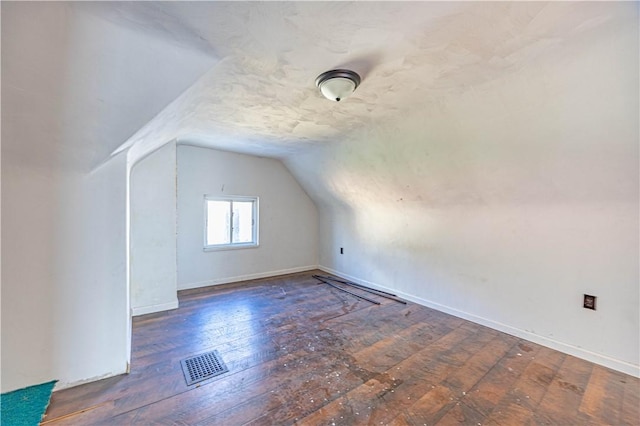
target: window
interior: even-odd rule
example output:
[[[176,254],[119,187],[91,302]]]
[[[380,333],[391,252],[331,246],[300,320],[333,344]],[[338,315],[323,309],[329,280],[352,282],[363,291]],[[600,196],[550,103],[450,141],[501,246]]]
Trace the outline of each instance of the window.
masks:
[[[238,196],[228,197],[215,197],[205,196],[205,250],[237,248],[258,246],[258,197],[242,197]]]

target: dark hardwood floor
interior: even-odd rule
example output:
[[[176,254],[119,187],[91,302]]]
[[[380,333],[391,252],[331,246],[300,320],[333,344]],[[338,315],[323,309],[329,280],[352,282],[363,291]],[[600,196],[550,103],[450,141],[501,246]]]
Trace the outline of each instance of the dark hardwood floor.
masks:
[[[465,424],[469,425],[582,424],[640,425],[640,380],[500,332],[411,303],[405,305],[381,298],[379,307],[317,282],[310,272],[223,286],[179,292],[180,309],[134,318],[132,373],[55,392],[43,423],[49,425],[139,424],[210,425],[280,425],[297,423],[307,425],[400,425]],[[186,386],[179,360],[216,348],[230,371],[193,386]]]

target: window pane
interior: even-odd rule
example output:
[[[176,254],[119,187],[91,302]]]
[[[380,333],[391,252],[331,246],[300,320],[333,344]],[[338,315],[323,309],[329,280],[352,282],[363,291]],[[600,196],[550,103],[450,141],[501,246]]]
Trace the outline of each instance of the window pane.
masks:
[[[230,201],[215,201],[209,200],[207,203],[207,222],[206,243],[207,245],[228,244],[230,243]]]
[[[233,201],[233,222],[232,243],[247,243],[253,241],[253,201]]]

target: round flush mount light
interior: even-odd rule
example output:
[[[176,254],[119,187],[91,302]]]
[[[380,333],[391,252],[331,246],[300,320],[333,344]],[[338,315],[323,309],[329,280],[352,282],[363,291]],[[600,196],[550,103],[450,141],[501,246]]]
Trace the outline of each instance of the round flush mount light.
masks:
[[[318,76],[316,80],[316,85],[320,90],[324,97],[333,101],[340,101],[350,96],[360,83],[361,80],[359,75],[354,71],[342,69],[338,69],[325,72]]]

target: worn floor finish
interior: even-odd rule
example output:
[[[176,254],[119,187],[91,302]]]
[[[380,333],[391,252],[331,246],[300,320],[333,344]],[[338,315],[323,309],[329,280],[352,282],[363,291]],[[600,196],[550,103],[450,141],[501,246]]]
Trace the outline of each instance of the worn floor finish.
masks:
[[[423,425],[460,423],[469,425],[574,424],[640,424],[640,380],[458,318],[411,303],[404,305],[383,299],[378,307],[322,284],[317,284],[310,272],[225,286],[180,292],[180,309],[134,319],[132,373],[54,393],[44,423],[53,425],[206,424],[224,425],[319,424]],[[230,371],[194,386],[187,387],[180,366],[181,359],[217,348]]]

